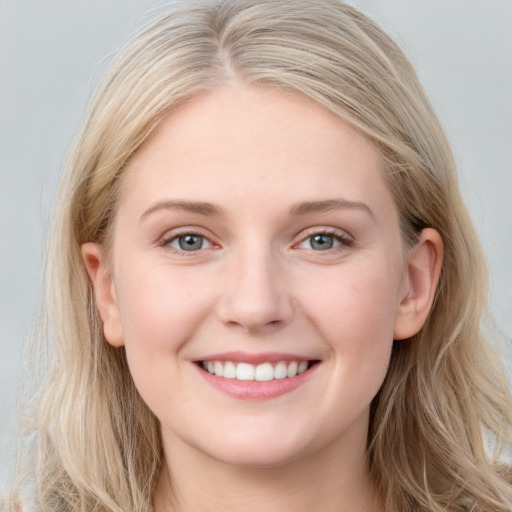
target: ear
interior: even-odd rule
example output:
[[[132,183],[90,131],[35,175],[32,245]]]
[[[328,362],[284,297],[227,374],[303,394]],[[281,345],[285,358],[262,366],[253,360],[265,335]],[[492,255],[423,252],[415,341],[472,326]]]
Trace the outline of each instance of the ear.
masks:
[[[421,233],[418,241],[409,254],[407,262],[406,287],[396,314],[394,328],[394,340],[407,339],[419,332],[426,320],[432,307],[443,261],[443,241],[437,230],[430,228],[425,228]]]
[[[124,339],[120,312],[116,295],[112,274],[107,264],[103,249],[99,244],[93,243],[86,243],[81,246],[81,251],[83,260],[94,290],[95,300],[96,305],[103,323],[103,330],[106,341],[112,346],[117,347],[124,345]]]

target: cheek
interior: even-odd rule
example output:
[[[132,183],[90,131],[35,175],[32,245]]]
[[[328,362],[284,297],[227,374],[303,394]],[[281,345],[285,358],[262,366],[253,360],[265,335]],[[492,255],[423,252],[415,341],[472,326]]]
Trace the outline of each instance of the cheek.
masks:
[[[203,319],[211,307],[212,298],[210,292],[198,278],[194,279],[185,271],[171,272],[168,266],[160,266],[136,267],[125,262],[130,272],[119,272],[118,277],[119,286],[117,290],[123,328],[126,356],[132,377],[139,392],[153,412],[165,410],[169,403],[169,396],[183,396],[183,389],[178,388],[178,384],[182,378],[183,367],[179,363],[181,350],[193,338]]]
[[[163,349],[168,349],[184,337],[186,332],[194,329],[197,325],[198,319],[204,313],[211,301],[211,294],[207,287],[197,279],[190,278],[190,272],[184,271],[170,272],[168,266],[162,265],[160,267],[142,268],[137,272],[121,275],[119,281],[123,285],[119,290],[119,303],[125,336],[125,344],[139,344],[159,346]]]
[[[386,374],[393,342],[393,328],[399,302],[399,269],[391,264],[376,264],[374,259],[374,265],[353,265],[340,268],[337,275],[331,275],[329,279],[324,279],[322,285],[313,280],[303,287],[309,291],[302,303],[307,304],[306,313],[329,345],[333,355],[333,363],[336,367],[335,372],[339,377],[340,385],[350,384],[368,399],[372,399],[379,388]]]
[[[314,276],[298,287],[306,291],[301,302],[306,304],[310,315],[317,319],[316,323],[322,326],[324,337],[333,339],[333,342],[346,344],[350,340],[359,340],[359,345],[373,344],[381,339],[392,339],[394,320],[399,304],[399,271],[394,264],[377,263],[373,261],[343,266],[325,275],[324,280]]]

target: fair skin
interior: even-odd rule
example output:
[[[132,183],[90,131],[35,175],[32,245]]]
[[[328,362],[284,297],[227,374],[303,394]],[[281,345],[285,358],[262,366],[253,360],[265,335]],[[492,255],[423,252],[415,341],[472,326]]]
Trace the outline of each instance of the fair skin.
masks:
[[[234,83],[200,94],[171,113],[133,158],[124,173],[110,257],[100,246],[89,242],[81,249],[94,289],[108,344],[125,348],[132,376],[139,392],[161,423],[165,461],[155,494],[155,510],[178,512],[205,511],[379,511],[383,505],[372,483],[365,458],[370,404],[386,375],[393,339],[409,338],[421,328],[430,310],[442,260],[442,242],[436,230],[424,229],[416,246],[404,251],[395,204],[386,182],[384,163],[379,153],[366,139],[323,108],[307,100],[271,89]]]

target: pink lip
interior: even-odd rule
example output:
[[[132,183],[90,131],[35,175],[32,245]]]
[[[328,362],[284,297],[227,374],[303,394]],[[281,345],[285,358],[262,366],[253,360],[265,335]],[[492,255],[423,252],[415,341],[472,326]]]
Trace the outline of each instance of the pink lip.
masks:
[[[278,379],[270,381],[243,381],[215,376],[204,370],[198,364],[194,365],[202,378],[210,385],[216,389],[224,393],[239,399],[251,400],[258,399],[268,399],[280,396],[290,392],[296,389],[311,378],[320,364],[315,364],[303,373],[290,378]]]
[[[266,362],[293,361],[299,361],[297,362],[314,360],[317,358],[311,357],[307,357],[295,354],[285,353],[278,353],[274,352],[270,353],[260,353],[260,354],[237,351],[233,351],[231,352],[226,352],[214,354],[199,359],[196,361],[222,361],[243,362],[255,365],[261,364]]]

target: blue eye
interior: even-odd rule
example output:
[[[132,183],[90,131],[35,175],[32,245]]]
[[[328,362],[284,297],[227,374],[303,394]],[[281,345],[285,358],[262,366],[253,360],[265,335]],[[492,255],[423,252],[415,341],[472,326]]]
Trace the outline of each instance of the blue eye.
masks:
[[[173,238],[165,244],[172,247],[183,251],[192,252],[211,247],[211,243],[203,236],[191,233],[187,233]]]
[[[337,234],[321,233],[317,233],[307,237],[301,242],[299,246],[304,249],[312,250],[317,251],[325,251],[337,248],[343,245],[348,246],[352,246],[352,241],[342,236]]]
[[[304,242],[308,242],[311,249],[319,251],[327,250],[333,248],[337,242],[338,246],[340,242],[336,240],[334,236],[325,234],[317,234],[307,238]]]

